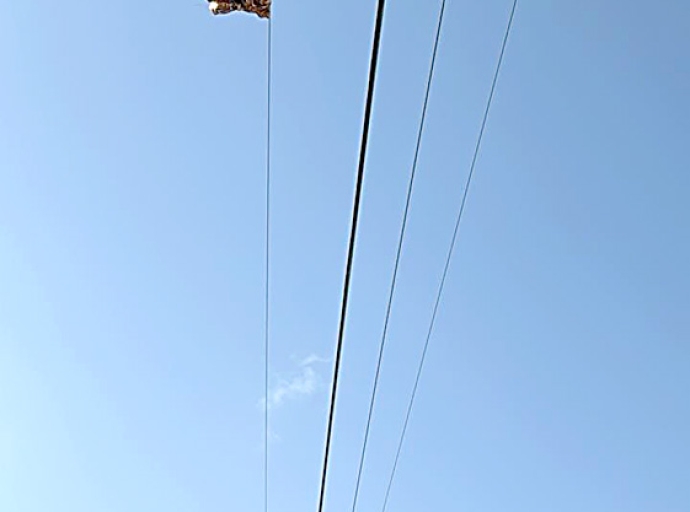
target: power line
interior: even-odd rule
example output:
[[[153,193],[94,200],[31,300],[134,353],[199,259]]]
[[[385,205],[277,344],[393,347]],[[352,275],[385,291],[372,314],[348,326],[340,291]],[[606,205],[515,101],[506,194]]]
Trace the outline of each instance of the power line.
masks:
[[[422,111],[418,131],[413,161],[409,181],[403,217],[400,230],[395,260],[384,323],[379,349],[378,358],[367,418],[356,483],[352,507],[352,512],[356,511],[362,474],[368,442],[374,407],[376,399],[381,368],[387,336],[393,301],[396,288],[398,272],[405,238],[407,223],[423,135],[431,88],[433,80],[436,60],[441,35],[446,4],[446,0],[442,0],[440,8],[433,49],[431,58]]]
[[[416,377],[409,403],[393,466],[389,480],[382,509],[385,512],[399,461],[420,380],[438,312],[456,243],[460,224],[463,216],[468,195],[487,122],[506,48],[512,26],[517,5],[517,0],[514,0],[509,18],[491,87],[469,171],[446,260],[435,302],[422,354],[417,371]]]
[[[270,281],[270,212],[271,158],[271,112],[272,100],[271,96],[272,84],[272,21],[269,17],[267,31],[267,110],[266,153],[266,194],[265,198],[266,204],[265,251],[265,295],[264,356],[264,512],[268,512],[268,483],[269,459],[268,454],[269,432],[269,404],[268,400],[269,388],[269,325],[270,303],[269,299]]]
[[[385,8],[385,0],[378,0],[378,4],[375,24],[364,117],[355,192],[345,275],[335,359],[325,446],[318,505],[318,512],[323,512],[326,485],[337,394],[338,381],[346,321],[350,286],[356,239],[368,143],[378,61]]]

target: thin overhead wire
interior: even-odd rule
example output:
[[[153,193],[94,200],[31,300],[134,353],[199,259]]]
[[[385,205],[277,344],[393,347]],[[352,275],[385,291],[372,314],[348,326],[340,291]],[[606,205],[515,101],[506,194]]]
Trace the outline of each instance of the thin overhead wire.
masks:
[[[507,44],[512,27],[518,0],[514,0],[501,48],[491,87],[471,163],[453,233],[436,298],[423,350],[417,371],[414,385],[408,405],[403,427],[399,441],[382,508],[382,512],[386,511],[392,486],[396,473],[402,449],[406,435],[429,345],[433,332],[438,312],[456,243],[460,225],[463,215],[477,160],[486,126],[503,60]]]
[[[356,239],[366,159],[378,63],[386,0],[378,0],[378,4],[374,31],[367,92],[356,183],[348,251],[337,340],[328,419],[325,446],[318,505],[318,512],[323,512],[328,469],[336,403],[342,351],[347,315],[351,277],[355,250]]]
[[[264,306],[265,310],[264,341],[264,466],[264,512],[268,512],[268,495],[269,451],[268,447],[269,441],[269,404],[268,400],[269,390],[269,350],[270,286],[270,222],[271,161],[271,114],[272,100],[271,96],[272,88],[272,22],[269,17],[267,31],[267,103],[266,158],[266,210],[265,217],[266,221],[265,232],[265,301]]]
[[[393,301],[397,283],[397,277],[405,238],[408,216],[413,192],[419,157],[425,126],[426,117],[434,74],[436,60],[442,31],[446,0],[442,0],[440,7],[433,49],[431,57],[423,105],[418,130],[414,155],[409,180],[405,205],[398,241],[397,249],[382,334],[379,346],[378,358],[370,401],[363,443],[360,458],[352,507],[352,512],[356,512],[363,470],[371,425],[386,342]]]

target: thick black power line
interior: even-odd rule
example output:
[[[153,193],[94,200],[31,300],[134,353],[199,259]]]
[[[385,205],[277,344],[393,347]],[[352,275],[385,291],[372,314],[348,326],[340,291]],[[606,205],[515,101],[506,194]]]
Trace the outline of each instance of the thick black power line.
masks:
[[[269,390],[269,349],[270,279],[270,221],[271,159],[271,112],[272,100],[271,96],[272,84],[272,22],[269,17],[267,31],[267,110],[266,153],[266,212],[265,217],[266,221],[265,234],[265,296],[264,355],[264,512],[268,512],[268,483],[269,459],[268,454],[269,432],[269,404],[268,400]]]
[[[331,393],[324,456],[319,495],[318,512],[323,512],[326,485],[337,394],[343,342],[346,323],[350,286],[356,239],[368,143],[375,86],[385,7],[385,0],[378,0],[371,57],[364,117],[352,217],[342,300]]]
[[[352,512],[356,511],[363,469],[377,392],[388,329],[397,282],[397,278],[405,237],[408,217],[423,136],[427,111],[434,74],[435,66],[441,35],[446,4],[446,0],[442,0],[440,8],[433,49],[431,57],[422,111],[418,130],[415,150],[409,180],[405,206],[399,236],[383,329],[379,347],[378,358],[367,418],[352,506]]]
[[[407,411],[394,462],[387,488],[383,505],[382,512],[386,510],[393,482],[398,465],[418,387],[426,358],[429,345],[433,332],[438,311],[457,240],[460,224],[463,216],[468,195],[487,122],[503,60],[517,5],[517,0],[514,0],[501,48],[495,72],[471,163],[453,233],[436,298],[421,358],[419,364],[413,389],[408,405]]]

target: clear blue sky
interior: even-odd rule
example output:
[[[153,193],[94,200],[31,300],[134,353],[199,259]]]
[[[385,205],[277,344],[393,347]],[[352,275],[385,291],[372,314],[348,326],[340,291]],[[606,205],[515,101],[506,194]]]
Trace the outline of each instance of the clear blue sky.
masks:
[[[262,499],[262,301],[265,85],[265,22],[245,15],[212,19],[201,0],[166,2],[6,2],[0,2],[0,510],[10,512],[260,511]],[[690,131],[690,9],[685,1],[524,2],[518,11],[436,331],[389,508],[390,512],[433,510],[544,512],[687,512],[690,501],[690,184],[688,142]],[[271,496],[273,512],[307,512],[316,506],[331,365],[336,330],[375,2],[277,2],[274,21],[275,64]],[[450,0],[410,224],[360,503],[362,511],[378,511],[511,1],[471,2]],[[336,428],[327,511],[348,512],[438,5],[431,1],[397,0],[388,7]]]

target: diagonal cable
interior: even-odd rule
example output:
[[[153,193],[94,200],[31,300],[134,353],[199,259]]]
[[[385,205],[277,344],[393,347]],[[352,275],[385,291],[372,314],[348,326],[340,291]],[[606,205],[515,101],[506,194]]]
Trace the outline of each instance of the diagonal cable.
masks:
[[[372,390],[357,476],[352,507],[352,512],[356,511],[364,465],[374,408],[376,400],[381,369],[387,337],[389,324],[397,282],[397,278],[405,237],[408,218],[423,136],[431,89],[433,81],[435,66],[441,35],[446,4],[446,0],[442,0],[440,8],[433,49],[429,69],[422,111],[417,136],[415,151],[408,184],[406,201],[399,236],[394,266],[382,334],[379,346],[378,358]]]
[[[378,4],[375,24],[365,109],[354,200],[352,218],[340,316],[338,336],[337,340],[328,419],[323,463],[319,495],[318,512],[323,512],[326,485],[334,419],[342,351],[347,314],[350,286],[354,256],[363,182],[367,151],[375,86],[385,7],[385,0],[378,0]]]
[[[408,427],[429,345],[433,332],[438,312],[456,243],[460,225],[463,216],[468,195],[487,122],[493,99],[508,40],[512,26],[517,5],[517,0],[514,0],[506,30],[504,36],[496,68],[481,125],[463,194],[453,233],[436,298],[421,358],[418,367],[415,381],[409,402],[404,423],[383,504],[382,512],[386,510]]]

